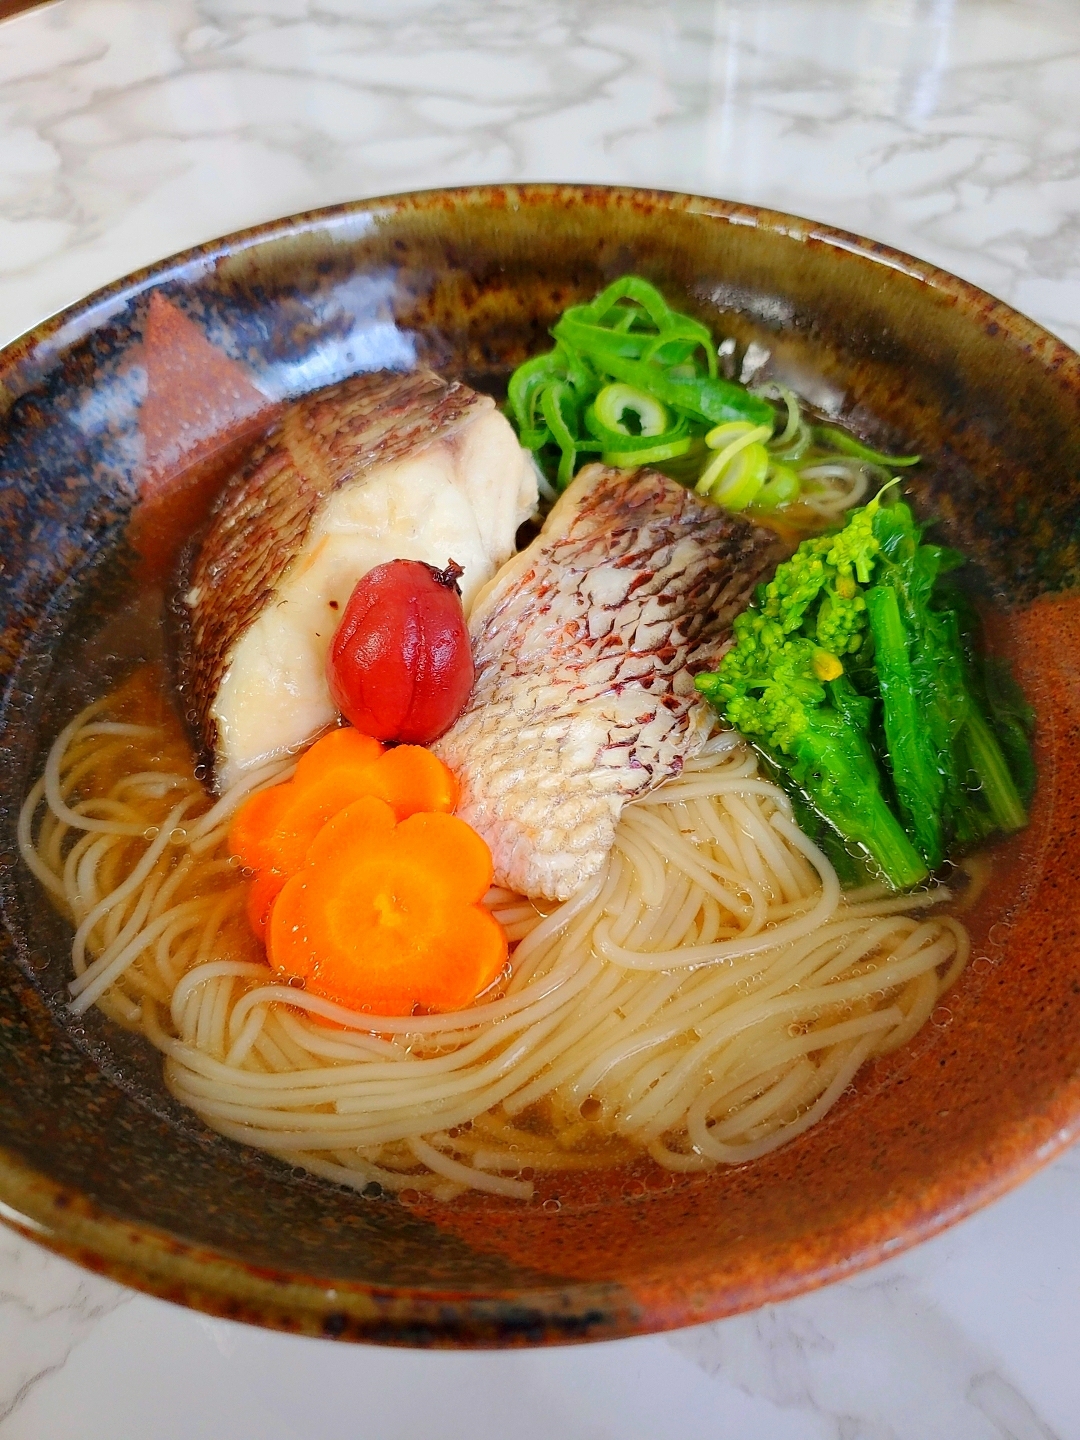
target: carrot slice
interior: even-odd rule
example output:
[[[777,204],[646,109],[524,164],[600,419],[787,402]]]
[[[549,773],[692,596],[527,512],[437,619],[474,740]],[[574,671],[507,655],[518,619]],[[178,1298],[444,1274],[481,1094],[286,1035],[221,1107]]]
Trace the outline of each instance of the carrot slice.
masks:
[[[397,826],[396,842],[410,847],[413,854],[424,863],[427,872],[434,882],[445,884],[455,895],[473,904],[480,901],[492,883],[493,861],[489,847],[477,831],[459,818],[441,813],[422,813],[412,815]]]
[[[238,811],[229,830],[230,849],[255,876],[248,896],[247,911],[252,930],[264,942],[270,913],[284,884],[302,868],[313,846],[342,811],[368,796],[390,809],[391,817],[401,821],[420,812],[451,812],[458,799],[458,785],[451,771],[423,746],[401,746],[386,752],[379,742],[347,726],[324,734],[301,758],[292,779],[252,796]],[[332,829],[326,843],[330,848],[340,843]]]
[[[464,821],[442,813],[415,814],[395,825],[392,808],[372,796],[353,803],[326,825],[312,845],[305,866],[284,885],[273,906],[267,936],[270,963],[289,978],[301,978],[310,991],[352,1009],[387,1015],[411,1014],[417,1007],[441,1011],[463,1008],[496,979],[506,963],[508,948],[503,928],[478,903],[491,882],[492,864],[487,844]]]
[[[378,741],[349,728],[329,732],[314,744],[299,761],[293,779],[252,796],[238,811],[229,830],[229,847],[245,867],[256,871],[271,870],[283,875],[292,874],[303,862],[309,846],[328,819],[340,809],[370,791],[364,775],[384,752]]]
[[[348,725],[330,731],[318,739],[299,759],[293,779],[296,784],[305,788],[343,771],[358,772],[367,768],[384,753],[384,747],[379,741]]]
[[[237,812],[229,831],[229,847],[245,867],[260,875],[267,871],[286,879],[301,867],[313,842],[330,819],[345,807],[370,794],[391,805],[400,820],[420,810],[451,811],[457,802],[458,786],[452,771],[422,746],[403,746],[386,752],[379,742],[347,726],[325,734],[301,758],[292,779],[254,795]],[[258,910],[265,900],[266,886],[253,904]]]
[[[324,826],[310,848],[306,858],[314,868],[324,867],[328,870],[342,865],[340,857],[344,850],[356,846],[362,846],[373,840],[382,839],[397,826],[397,821],[392,807],[385,801],[376,796],[366,795],[342,809]]]
[[[370,792],[390,804],[400,820],[418,812],[452,812],[458,801],[459,787],[453,772],[425,747],[412,745],[401,745],[386,751],[373,765],[369,774]]]
[[[286,882],[287,877],[270,870],[257,873],[249,889],[246,905],[247,915],[250,926],[256,937],[264,941],[271,910],[278,894]]]
[[[228,840],[230,853],[236,856],[245,867],[256,872],[275,867],[279,848],[279,833],[288,830],[291,793],[286,785],[278,785],[251,796],[235,814],[230,825]]]
[[[287,783],[252,797],[239,812],[232,825],[229,836],[230,849],[245,867],[259,873],[267,871],[287,877],[303,864],[309,848],[325,824],[338,810],[366,793],[366,787],[347,783],[351,777],[343,777],[337,785],[327,780],[308,791]]]

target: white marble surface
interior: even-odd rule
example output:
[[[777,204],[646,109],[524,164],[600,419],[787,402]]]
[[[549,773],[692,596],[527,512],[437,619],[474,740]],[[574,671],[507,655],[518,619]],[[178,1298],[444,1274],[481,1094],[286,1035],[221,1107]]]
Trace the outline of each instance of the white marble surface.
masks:
[[[0,24],[0,342],[102,283],[187,245],[266,218],[363,194],[493,179],[577,179],[685,188],[775,206],[864,232],[938,262],[999,294],[1075,344],[1080,335],[1080,6],[1063,0],[462,0],[65,0]],[[427,1434],[460,1440],[692,1440],[712,1436],[816,1440],[1080,1440],[1080,1155],[1072,1154],[987,1211],[879,1270],[775,1308],[676,1335],[547,1352],[483,1355],[392,1353],[298,1340],[199,1317],[91,1277],[0,1229],[0,1440],[255,1440],[407,1440]]]

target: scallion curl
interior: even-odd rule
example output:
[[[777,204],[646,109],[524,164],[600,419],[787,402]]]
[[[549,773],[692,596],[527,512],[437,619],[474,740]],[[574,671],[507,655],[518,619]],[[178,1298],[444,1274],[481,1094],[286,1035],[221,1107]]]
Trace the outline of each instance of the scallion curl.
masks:
[[[765,513],[802,502],[818,514],[841,513],[882,467],[916,464],[918,457],[886,457],[834,425],[813,425],[791,389],[772,381],[752,390],[719,374],[718,349],[707,326],[672,308],[656,288],[641,276],[627,275],[615,280],[589,302],[568,307],[552,328],[554,349],[524,362],[510,378],[507,407],[523,446],[530,449],[561,491],[586,460],[599,456],[605,464],[626,468],[653,463],[718,504]],[[821,470],[831,462],[844,468],[834,481]],[[706,435],[718,451],[710,455]]]
[[[814,426],[814,438],[825,447],[870,463],[892,469],[896,467],[907,468],[919,463],[921,457],[917,455],[897,457],[889,455],[871,448],[846,431],[838,427],[827,425]]]

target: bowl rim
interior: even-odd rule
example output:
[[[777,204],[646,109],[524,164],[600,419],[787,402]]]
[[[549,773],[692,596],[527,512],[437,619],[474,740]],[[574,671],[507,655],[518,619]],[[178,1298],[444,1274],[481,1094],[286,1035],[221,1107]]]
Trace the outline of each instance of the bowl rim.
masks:
[[[884,1240],[881,1223],[853,1236],[838,1260],[835,1245],[806,1246],[759,1278],[734,1285],[718,1271],[701,1277],[693,1292],[664,1281],[635,1281],[632,1288],[609,1283],[556,1281],[536,1290],[451,1291],[415,1286],[388,1288],[294,1272],[272,1272],[109,1212],[76,1189],[59,1184],[0,1146],[0,1222],[77,1263],[136,1289],[211,1314],[296,1333],[384,1343],[482,1348],[620,1337],[700,1323],[782,1300],[860,1271],[915,1245],[1005,1194],[1070,1146],[1080,1134],[1079,1076],[1062,1083],[1042,1112],[1001,1128],[996,1151],[962,1193],[940,1194],[933,1184],[876,1215],[898,1214],[899,1232]],[[356,217],[465,207],[582,206],[617,203],[680,211],[773,233],[806,245],[831,248],[904,275],[977,316],[986,330],[1050,372],[1071,374],[1080,391],[1080,355],[1043,327],[972,283],[900,250],[842,229],[760,206],[674,191],[634,187],[550,182],[447,187],[370,197],[265,221],[178,252],[121,277],[48,317],[0,350],[0,415],[62,360],[64,352],[144,292],[247,250]],[[1048,1138],[1038,1143],[1029,1123],[1037,1119]]]

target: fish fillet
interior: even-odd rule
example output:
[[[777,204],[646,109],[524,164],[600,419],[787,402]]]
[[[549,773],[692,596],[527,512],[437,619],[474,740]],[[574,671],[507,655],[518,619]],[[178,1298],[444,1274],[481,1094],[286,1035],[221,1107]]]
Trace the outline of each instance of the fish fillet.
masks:
[[[221,493],[178,597],[178,681],[187,716],[221,790],[268,760],[299,747],[337,718],[325,677],[325,655],[355,583],[375,565],[397,558],[421,560],[442,568],[452,559],[464,569],[460,582],[465,608],[514,550],[516,528],[536,509],[536,470],[491,398],[424,372],[364,374],[304,398],[287,410],[270,436]]]
[[[611,846],[622,806],[675,775],[701,747],[711,725],[711,709],[693,688],[693,673],[713,666],[729,646],[732,619],[744,608],[755,582],[782,556],[777,537],[702,500],[656,471],[626,472],[593,465],[581,471],[551,512],[537,540],[506,564],[477,600],[469,623],[478,678],[465,712],[434,748],[462,783],[458,813],[484,836],[493,851],[497,883],[539,899],[565,900],[598,870]]]

